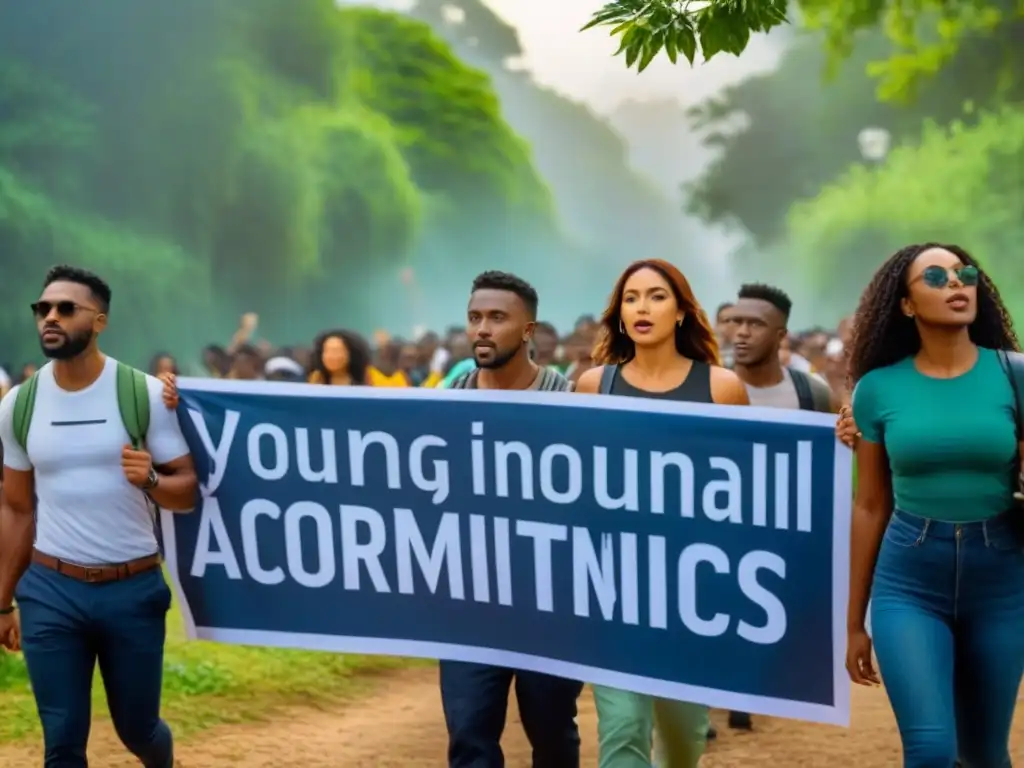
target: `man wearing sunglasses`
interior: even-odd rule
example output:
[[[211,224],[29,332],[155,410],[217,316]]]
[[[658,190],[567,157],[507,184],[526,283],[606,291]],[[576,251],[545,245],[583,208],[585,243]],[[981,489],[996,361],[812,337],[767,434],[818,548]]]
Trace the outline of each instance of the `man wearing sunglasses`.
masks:
[[[71,267],[57,267],[48,272],[41,297],[32,306],[43,352],[51,362],[0,402],[0,439],[4,448],[3,497],[0,506],[0,643],[12,650],[23,649],[43,728],[46,765],[55,768],[85,768],[91,713],[92,677],[98,661],[114,726],[127,748],[148,768],[172,768],[172,734],[159,715],[166,614],[172,598],[163,577],[152,505],[185,512],[193,507],[197,481],[175,413],[161,406],[162,385],[153,377],[142,378],[101,353],[97,341],[107,325],[112,291],[97,275]],[[147,390],[150,414],[134,448],[119,397],[125,372]],[[19,397],[21,386],[34,394]]]

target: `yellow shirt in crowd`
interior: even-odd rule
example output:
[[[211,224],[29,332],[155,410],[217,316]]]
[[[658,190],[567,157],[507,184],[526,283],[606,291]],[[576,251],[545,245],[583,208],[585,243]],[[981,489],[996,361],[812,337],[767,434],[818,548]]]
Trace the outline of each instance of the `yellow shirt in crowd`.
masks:
[[[406,387],[410,386],[410,382],[403,372],[397,371],[389,377],[377,369],[371,366],[368,370],[368,378],[370,386],[381,387]]]

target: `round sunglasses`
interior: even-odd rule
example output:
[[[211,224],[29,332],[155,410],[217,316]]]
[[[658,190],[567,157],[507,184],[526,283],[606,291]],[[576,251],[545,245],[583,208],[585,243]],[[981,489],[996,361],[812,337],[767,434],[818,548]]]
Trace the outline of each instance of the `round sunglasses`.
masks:
[[[964,286],[976,286],[979,281],[979,271],[977,267],[972,265],[965,265],[961,267],[950,269],[936,265],[932,265],[925,268],[919,277],[929,288],[940,289],[947,287],[950,281],[950,274],[955,275],[956,279]]]

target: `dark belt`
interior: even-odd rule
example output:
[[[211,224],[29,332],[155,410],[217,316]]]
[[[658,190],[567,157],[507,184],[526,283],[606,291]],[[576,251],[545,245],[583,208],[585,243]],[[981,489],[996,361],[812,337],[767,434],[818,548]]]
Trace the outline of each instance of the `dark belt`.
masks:
[[[125,579],[148,572],[160,567],[162,560],[160,553],[123,563],[86,566],[68,562],[33,549],[32,561],[42,566],[77,580],[88,583],[106,583]]]

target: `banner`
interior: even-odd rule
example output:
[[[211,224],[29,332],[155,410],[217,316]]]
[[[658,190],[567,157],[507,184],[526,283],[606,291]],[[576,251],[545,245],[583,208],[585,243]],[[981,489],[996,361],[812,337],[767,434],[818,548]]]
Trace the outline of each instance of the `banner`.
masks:
[[[833,416],[798,411],[685,404],[647,399],[555,393],[401,389],[181,379],[179,416],[199,471],[203,505],[192,514],[163,515],[164,547],[192,637],[222,642],[471,661],[531,670],[710,706],[848,725],[849,683],[844,667],[850,500],[850,453],[835,441]]]

